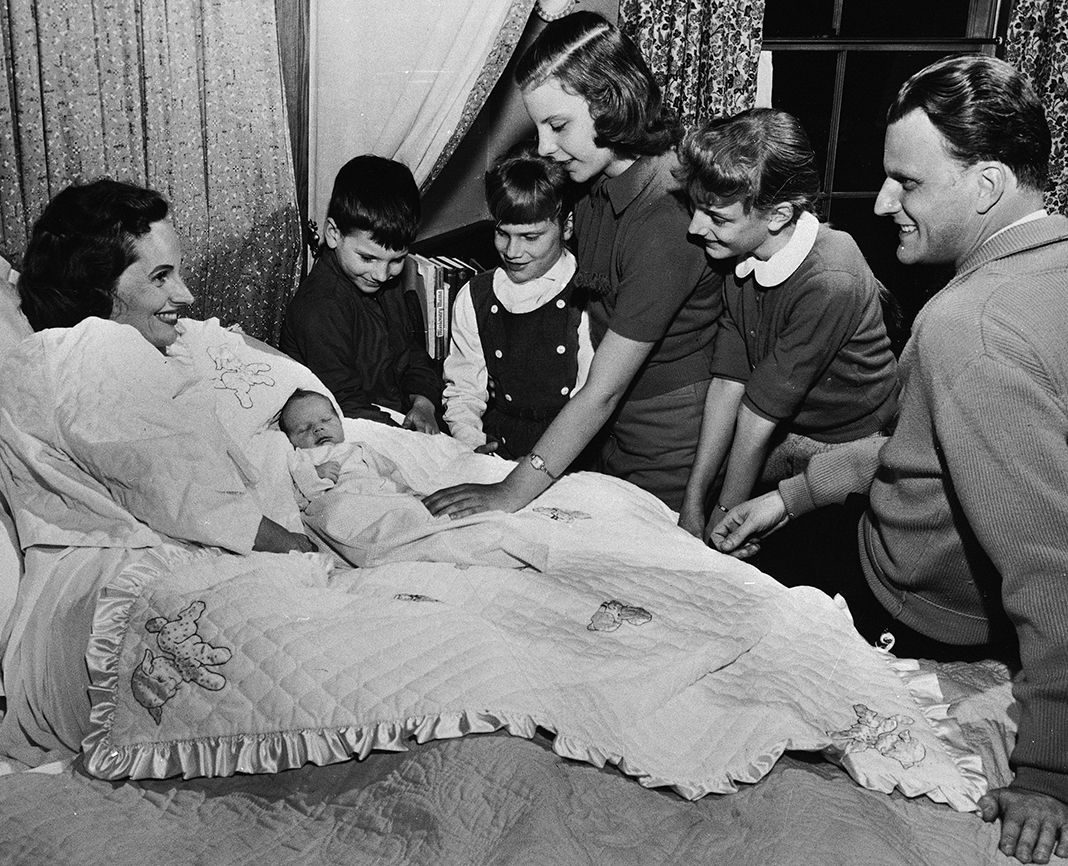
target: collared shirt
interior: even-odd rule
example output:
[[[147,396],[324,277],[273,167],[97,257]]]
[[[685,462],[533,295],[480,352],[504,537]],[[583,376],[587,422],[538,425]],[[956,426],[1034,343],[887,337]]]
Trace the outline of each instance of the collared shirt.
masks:
[[[684,193],[672,172],[679,164],[674,150],[655,156],[643,156],[617,177],[598,179],[575,206],[576,257],[578,264],[577,284],[589,291],[591,336],[596,347],[609,329],[627,339],[654,344],[651,354],[635,378],[627,399],[655,396],[709,378],[709,361],[721,304],[722,275],[710,268],[702,248],[688,237],[689,216]]]
[[[444,363],[444,418],[453,436],[472,448],[485,444],[486,438],[482,424],[488,398],[488,373],[476,316],[472,302],[470,284],[466,284],[454,302],[450,351]],[[576,271],[575,257],[565,249],[563,255],[543,276],[518,284],[510,280],[503,268],[496,268],[493,275],[493,292],[508,312],[515,314],[527,313],[539,308],[561,292]],[[593,354],[593,347],[590,339],[588,314],[584,311],[579,326],[578,373],[571,397],[585,384]]]
[[[745,256],[738,261],[735,267],[735,274],[739,280],[743,280],[752,273],[759,284],[764,287],[770,288],[780,284],[793,275],[811,251],[816,239],[819,227],[819,220],[811,212],[803,211],[797,220],[791,236],[785,246],[766,260],[761,260],[752,255]]]

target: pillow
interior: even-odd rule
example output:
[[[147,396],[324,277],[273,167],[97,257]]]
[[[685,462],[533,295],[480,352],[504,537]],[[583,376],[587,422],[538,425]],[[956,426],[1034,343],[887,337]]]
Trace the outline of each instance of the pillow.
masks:
[[[298,387],[329,396],[340,418],[341,411],[331,393],[309,369],[278,350],[247,335],[223,328],[216,317],[205,321],[181,319],[182,339],[171,348],[170,354],[191,364],[199,380],[213,382],[216,390],[216,413],[222,425],[261,473],[255,490],[264,514],[293,532],[303,532],[286,461],[292,446],[277,428],[276,418],[283,405]]]
[[[20,308],[18,294],[16,289],[18,274],[5,259],[0,258],[0,354],[32,333],[32,328]]]
[[[22,556],[14,526],[6,500],[0,490],[0,633],[13,607],[22,568]],[[16,286],[18,274],[6,260],[0,257],[0,355],[33,332],[20,307]],[[5,694],[0,681],[0,695]]]

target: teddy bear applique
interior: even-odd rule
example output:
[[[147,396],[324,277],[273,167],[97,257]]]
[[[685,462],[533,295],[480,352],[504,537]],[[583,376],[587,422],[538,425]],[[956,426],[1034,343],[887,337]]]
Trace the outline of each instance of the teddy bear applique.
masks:
[[[145,627],[148,632],[156,634],[156,641],[160,655],[154,655],[151,649],[146,649],[141,662],[135,669],[131,678],[131,687],[134,698],[148,711],[157,725],[161,723],[163,705],[173,698],[183,683],[191,682],[210,691],[220,691],[226,684],[226,678],[213,668],[228,662],[233,655],[229,648],[212,646],[198,635],[198,621],[206,608],[204,601],[192,601],[174,620],[159,615],[146,621]]]

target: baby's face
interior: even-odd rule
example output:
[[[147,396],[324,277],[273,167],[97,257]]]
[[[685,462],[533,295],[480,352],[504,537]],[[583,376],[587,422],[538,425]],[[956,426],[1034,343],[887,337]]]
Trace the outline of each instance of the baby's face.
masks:
[[[289,440],[295,447],[305,449],[328,443],[344,443],[344,433],[342,424],[328,399],[320,395],[308,395],[291,401],[284,410],[284,422]]]

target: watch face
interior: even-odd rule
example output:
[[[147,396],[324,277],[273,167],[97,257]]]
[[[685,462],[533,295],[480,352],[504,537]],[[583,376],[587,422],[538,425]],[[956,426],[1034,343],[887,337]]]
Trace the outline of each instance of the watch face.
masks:
[[[539,456],[535,454],[530,456],[530,462],[533,467],[538,470],[543,470],[545,467],[545,463],[543,459]]]

